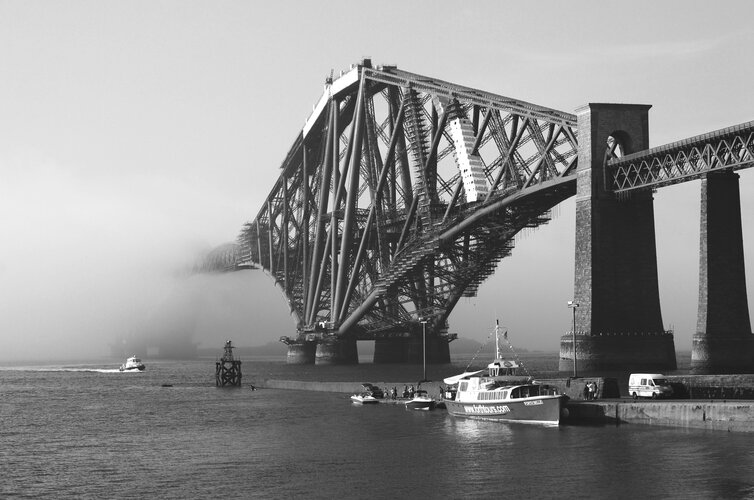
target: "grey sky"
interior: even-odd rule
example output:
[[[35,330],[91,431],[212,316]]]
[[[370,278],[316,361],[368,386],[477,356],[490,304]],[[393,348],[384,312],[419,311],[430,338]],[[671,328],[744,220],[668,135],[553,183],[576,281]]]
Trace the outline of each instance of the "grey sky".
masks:
[[[253,219],[279,172],[278,167],[321,92],[325,77],[369,55],[376,64],[386,64],[569,112],[588,102],[650,103],[650,143],[656,145],[754,119],[753,68],[745,51],[754,45],[754,2],[652,1],[427,2],[282,1],[0,1],[0,358],[106,353],[113,334],[137,328],[184,287],[175,275],[201,250],[235,239],[243,223]],[[480,289],[477,299],[464,299],[451,318],[451,331],[483,340],[497,316],[510,329],[513,342],[523,347],[557,350],[559,336],[569,328],[573,273],[573,200],[560,206],[551,225],[519,237],[514,253]],[[676,330],[676,348],[688,350],[696,321],[698,266],[699,182],[659,190],[655,197],[663,320]],[[230,298],[198,320],[209,346],[231,331],[241,346],[270,341],[294,331],[283,301],[270,282],[256,276],[239,285],[234,279],[201,287],[207,302],[215,289]],[[752,202],[753,174],[743,170],[741,180],[748,269],[754,272]]]

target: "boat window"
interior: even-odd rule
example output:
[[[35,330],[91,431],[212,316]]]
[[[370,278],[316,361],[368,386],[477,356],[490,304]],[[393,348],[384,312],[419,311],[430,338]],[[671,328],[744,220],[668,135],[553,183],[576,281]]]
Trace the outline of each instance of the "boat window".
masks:
[[[507,391],[503,391],[502,393],[498,391],[480,391],[477,395],[477,400],[482,401],[494,400],[503,399],[506,397]]]
[[[459,391],[466,391],[468,387],[468,381],[461,381],[459,385]]]

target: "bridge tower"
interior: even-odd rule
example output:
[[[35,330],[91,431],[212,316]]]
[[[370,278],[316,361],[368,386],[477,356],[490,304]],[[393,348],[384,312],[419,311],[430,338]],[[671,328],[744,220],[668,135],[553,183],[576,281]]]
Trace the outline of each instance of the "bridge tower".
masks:
[[[739,175],[730,170],[707,174],[702,181],[701,204],[699,301],[697,324],[697,330],[692,340],[692,370],[697,373],[749,373],[754,366],[754,346],[749,313],[745,277],[739,185]]]
[[[577,110],[578,132],[578,155],[576,209],[576,237],[574,299],[579,305],[575,317],[575,343],[572,331],[561,337],[559,370],[572,371],[575,345],[578,370],[676,369],[674,343],[672,333],[664,331],[660,309],[654,224],[653,195],[651,191],[640,191],[618,197],[608,189],[609,180],[605,174],[605,163],[610,158],[648,149],[648,105],[614,104],[589,104]]]

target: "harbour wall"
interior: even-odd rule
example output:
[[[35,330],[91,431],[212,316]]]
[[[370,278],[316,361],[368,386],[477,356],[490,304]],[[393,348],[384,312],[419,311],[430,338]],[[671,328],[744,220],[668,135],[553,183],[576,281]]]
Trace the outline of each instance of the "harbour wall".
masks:
[[[568,416],[562,420],[564,424],[587,424],[602,425],[641,424],[728,431],[729,432],[754,432],[754,401],[681,401],[677,400],[657,401],[640,401],[571,401],[567,404]]]
[[[618,385],[616,379],[599,377],[570,379],[539,379],[538,382],[557,387],[561,393],[571,397],[566,407],[569,414],[561,421],[567,425],[611,425],[634,424],[653,425],[738,432],[754,432],[754,401],[744,400],[708,400],[721,394],[748,395],[754,386],[754,375],[718,375],[706,376],[669,377],[672,383],[690,389],[689,393],[704,400],[614,400],[606,400],[602,397],[617,398]],[[256,386],[261,388],[312,391],[353,394],[363,391],[360,382],[331,382],[266,379],[257,382]],[[583,386],[593,380],[598,388],[599,400],[585,401],[583,397]],[[443,384],[439,382],[427,382],[421,386],[432,398],[438,398]],[[384,390],[395,386],[401,393],[405,385],[409,387],[414,383],[372,382]],[[703,395],[712,394],[710,399]]]
[[[361,393],[364,390],[359,382],[337,382],[303,381],[272,379],[267,379],[255,383],[256,387],[263,388],[293,390],[299,390],[353,394]],[[401,394],[405,386],[418,388],[416,382],[386,382],[369,382],[383,390],[395,387]],[[446,386],[440,382],[426,382],[421,384],[421,389],[426,390],[431,397],[438,398],[440,394],[440,387]]]
[[[681,399],[754,400],[754,374],[742,375],[683,375],[666,377],[674,389],[674,400]],[[568,395],[571,400],[584,400],[584,387],[587,383],[594,382],[597,388],[598,399],[628,397],[627,381],[609,377],[580,377],[572,378],[534,379],[539,383],[546,384],[557,388],[560,394]],[[332,382],[267,379],[257,382],[258,387],[343,393],[357,393],[363,390],[359,382]],[[434,397],[440,393],[440,388],[446,386],[440,381],[422,383],[422,388]],[[404,386],[417,385],[413,382],[381,382],[371,382],[382,389],[395,387],[402,392]]]
[[[754,374],[730,374],[726,375],[679,375],[666,377],[673,387],[676,398],[703,399],[754,399]]]

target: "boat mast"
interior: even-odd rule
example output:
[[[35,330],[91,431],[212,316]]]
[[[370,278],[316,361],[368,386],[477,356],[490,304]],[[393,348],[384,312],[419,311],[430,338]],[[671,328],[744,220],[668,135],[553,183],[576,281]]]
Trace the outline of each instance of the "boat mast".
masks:
[[[497,319],[496,318],[495,335],[496,358],[497,359],[501,359],[501,356],[499,346],[499,320]]]

